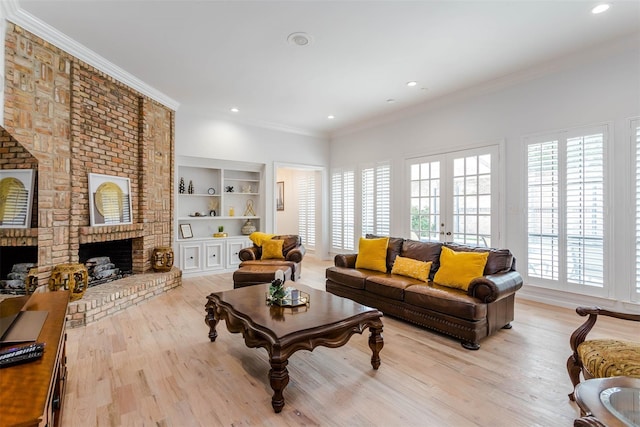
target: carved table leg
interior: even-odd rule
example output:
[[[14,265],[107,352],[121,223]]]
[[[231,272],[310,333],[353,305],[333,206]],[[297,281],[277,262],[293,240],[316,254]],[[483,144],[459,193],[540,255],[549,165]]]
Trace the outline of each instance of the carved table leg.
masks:
[[[217,324],[218,320],[215,315],[216,306],[213,303],[209,302],[205,306],[207,313],[205,317],[205,323],[209,326],[210,330],[208,336],[210,341],[214,342],[218,335],[216,329]]]
[[[376,327],[370,326],[369,346],[372,350],[372,354],[371,363],[373,368],[377,370],[381,364],[381,360],[379,354],[384,345],[382,333],[382,326]]]
[[[284,406],[284,402],[283,391],[289,381],[289,376],[287,368],[288,361],[286,360],[278,362],[272,359],[270,373],[269,371],[270,384],[274,392],[272,399],[272,407],[276,413],[280,413]]]

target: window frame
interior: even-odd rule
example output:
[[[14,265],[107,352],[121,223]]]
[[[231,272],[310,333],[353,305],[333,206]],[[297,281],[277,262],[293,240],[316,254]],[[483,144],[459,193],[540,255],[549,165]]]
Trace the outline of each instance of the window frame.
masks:
[[[526,283],[545,288],[591,296],[604,297],[611,297],[614,291],[609,279],[611,274],[610,261],[611,263],[610,251],[612,235],[612,218],[609,207],[612,194],[610,170],[610,162],[613,137],[612,132],[613,127],[611,123],[606,122],[592,125],[573,127],[550,132],[527,135],[523,137],[524,178],[523,187],[523,193],[524,221],[523,225],[524,247],[524,267],[521,272],[525,279]],[[583,137],[599,133],[603,133],[602,164],[603,218],[602,235],[603,256],[602,263],[602,287],[569,282],[567,271],[567,213],[566,209],[567,195],[567,141],[572,138]],[[546,279],[529,275],[529,197],[528,184],[529,162],[528,149],[531,144],[536,144],[558,140],[558,214],[558,279]]]

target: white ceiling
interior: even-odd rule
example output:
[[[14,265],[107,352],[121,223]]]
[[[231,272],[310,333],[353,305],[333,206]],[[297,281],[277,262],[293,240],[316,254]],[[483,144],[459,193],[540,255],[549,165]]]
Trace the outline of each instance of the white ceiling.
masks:
[[[589,10],[598,2],[577,0],[499,1],[306,1],[78,0],[18,0],[21,11],[38,18],[185,107],[218,117],[231,115],[241,121],[317,134],[329,134],[410,106],[474,87],[561,59],[572,53],[586,50],[640,32],[640,1],[611,1],[611,10],[595,16]],[[289,44],[286,37],[293,32],[307,32],[314,41],[305,47]],[[412,88],[405,86],[412,79],[419,84]],[[228,111],[235,106],[241,111],[235,115]]]

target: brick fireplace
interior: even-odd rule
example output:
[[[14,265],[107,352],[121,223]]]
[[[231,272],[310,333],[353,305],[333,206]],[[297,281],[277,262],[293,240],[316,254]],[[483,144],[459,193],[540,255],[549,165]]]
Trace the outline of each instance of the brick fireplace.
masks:
[[[30,228],[0,229],[0,243],[2,247],[33,247],[37,258],[39,290],[45,290],[52,270],[58,264],[80,262],[80,245],[123,240],[131,241],[131,268],[134,274],[144,275],[151,271],[151,257],[154,247],[172,245],[173,200],[174,128],[175,112],[12,23],[7,23],[5,46],[5,83],[4,128],[0,130],[0,169],[26,168],[35,170],[37,179]],[[88,173],[125,177],[130,179],[133,224],[90,226],[88,183]],[[175,283],[181,284],[180,275],[173,273]]]

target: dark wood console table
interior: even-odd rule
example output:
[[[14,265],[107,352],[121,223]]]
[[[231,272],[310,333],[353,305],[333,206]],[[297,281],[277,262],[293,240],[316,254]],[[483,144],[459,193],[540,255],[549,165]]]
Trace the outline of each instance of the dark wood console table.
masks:
[[[46,343],[44,354],[40,359],[0,370],[0,426],[46,426],[51,427],[60,425],[66,373],[66,364],[65,345],[66,339],[65,320],[70,291],[36,293],[28,297],[18,297],[3,301],[3,304],[23,304],[22,310],[47,311],[48,315],[37,340]],[[1,348],[16,346],[5,344]]]

